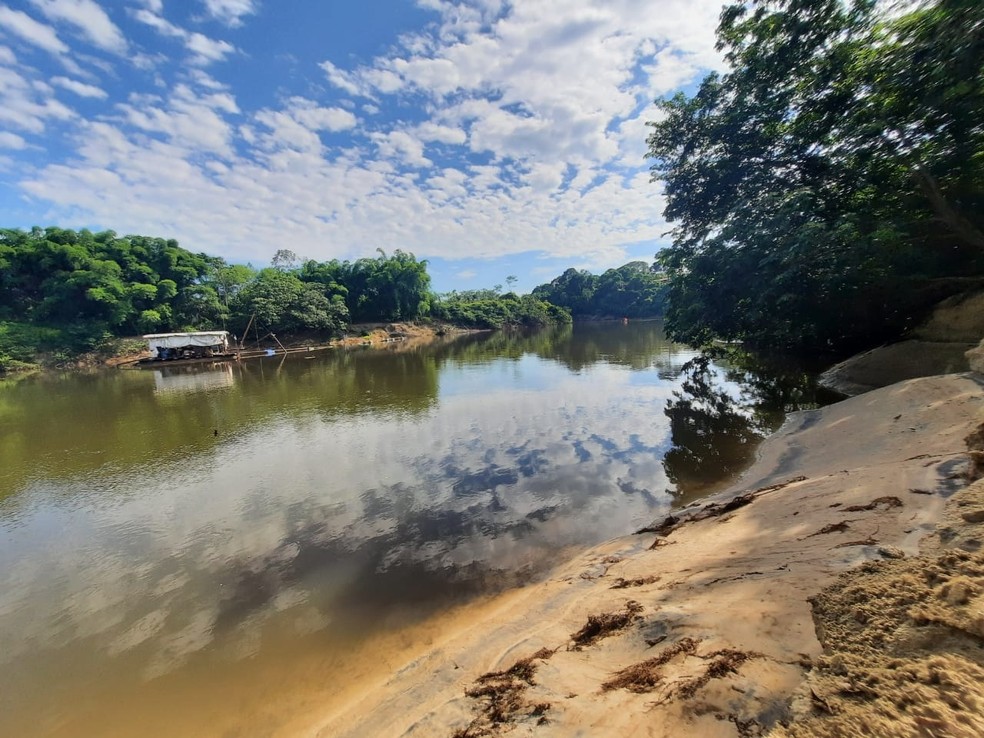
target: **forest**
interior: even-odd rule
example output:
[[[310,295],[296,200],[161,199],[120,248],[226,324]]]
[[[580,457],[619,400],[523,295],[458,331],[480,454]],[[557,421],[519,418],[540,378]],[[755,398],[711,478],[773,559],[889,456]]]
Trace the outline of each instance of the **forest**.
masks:
[[[0,230],[0,371],[35,362],[39,354],[49,355],[52,363],[66,362],[79,353],[101,349],[112,352],[115,339],[147,333],[222,328],[240,333],[251,320],[261,333],[339,335],[353,323],[436,319],[464,327],[491,328],[561,324],[582,313],[572,287],[562,277],[523,296],[503,287],[437,294],[432,291],[426,261],[400,250],[350,261],[304,259],[288,249],[277,250],[269,267],[259,269],[184,249],[173,239],[49,227]],[[595,291],[601,296],[586,315],[657,315],[661,311],[663,286],[646,263],[634,262],[597,278],[580,271],[579,282],[598,280]]]
[[[672,246],[658,255],[669,280],[667,328],[673,338],[701,347],[716,339],[799,353],[846,353],[898,337],[941,298],[984,285],[984,3],[950,0],[898,6],[886,14],[884,5],[867,0],[785,0],[732,5],[723,11],[716,39],[730,70],[706,76],[692,96],[681,94],[657,102],[659,117],[651,125],[648,141],[653,179],[664,186],[667,220],[674,225]]]

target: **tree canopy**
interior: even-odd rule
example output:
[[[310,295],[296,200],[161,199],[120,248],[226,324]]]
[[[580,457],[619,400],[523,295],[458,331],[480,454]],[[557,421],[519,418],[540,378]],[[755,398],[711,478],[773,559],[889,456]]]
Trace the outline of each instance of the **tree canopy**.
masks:
[[[634,261],[617,268],[609,269],[598,277],[585,270],[569,269],[550,282],[533,289],[533,296],[566,309],[576,317],[651,317],[663,314],[666,285],[666,277],[659,265],[638,261]]]
[[[96,233],[55,228],[28,231],[0,229],[0,319],[13,319],[40,324],[87,326],[113,332],[132,333],[183,326],[214,326],[222,319],[223,307],[214,277],[224,261],[202,254],[195,254],[179,247],[176,241],[140,236],[119,237],[112,231]]]
[[[930,304],[984,273],[984,5],[964,0],[939,0],[894,17],[883,17],[870,0],[770,0],[726,7],[718,29],[718,45],[731,68],[724,74],[709,74],[692,97],[681,94],[657,102],[661,114],[648,137],[653,177],[664,184],[667,219],[675,225],[673,245],[659,256],[670,278],[667,328],[675,338],[700,346],[717,337],[777,348],[848,350],[896,336]]]

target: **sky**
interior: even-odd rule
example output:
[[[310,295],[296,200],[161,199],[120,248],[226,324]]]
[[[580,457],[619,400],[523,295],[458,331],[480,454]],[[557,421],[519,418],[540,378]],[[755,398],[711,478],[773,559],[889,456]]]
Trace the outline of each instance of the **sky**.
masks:
[[[650,182],[645,123],[657,117],[654,99],[693,85],[723,63],[713,44],[721,0],[122,0],[0,0],[0,227],[55,226],[175,238],[187,249],[264,267],[278,249],[290,249],[306,259],[353,259],[402,248],[427,261],[436,291],[492,287],[514,274],[518,291],[527,291],[573,267],[599,272],[635,259],[649,260],[668,240],[660,184]]]

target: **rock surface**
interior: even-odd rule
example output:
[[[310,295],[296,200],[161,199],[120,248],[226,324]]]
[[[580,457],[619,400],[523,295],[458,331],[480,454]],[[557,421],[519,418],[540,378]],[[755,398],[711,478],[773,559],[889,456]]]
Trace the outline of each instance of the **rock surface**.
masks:
[[[848,397],[857,395],[907,379],[971,371],[984,372],[984,291],[954,296],[941,302],[926,321],[911,332],[909,340],[875,348],[840,362],[823,373],[820,378],[821,386]]]
[[[970,370],[979,373],[984,374],[984,340],[983,338],[978,346],[966,352],[965,356],[968,362]]]
[[[820,377],[820,384],[826,388],[845,396],[851,397],[907,379],[970,371],[970,366],[966,354],[973,344],[910,340],[879,347],[851,357],[826,370]]]

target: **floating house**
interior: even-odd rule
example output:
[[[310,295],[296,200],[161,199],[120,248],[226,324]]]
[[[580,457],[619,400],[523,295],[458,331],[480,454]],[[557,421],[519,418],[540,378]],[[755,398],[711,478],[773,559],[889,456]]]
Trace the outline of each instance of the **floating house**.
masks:
[[[144,335],[152,355],[152,360],[200,359],[216,356],[226,356],[230,354],[229,335],[228,331],[200,331],[198,332],[155,334]]]

